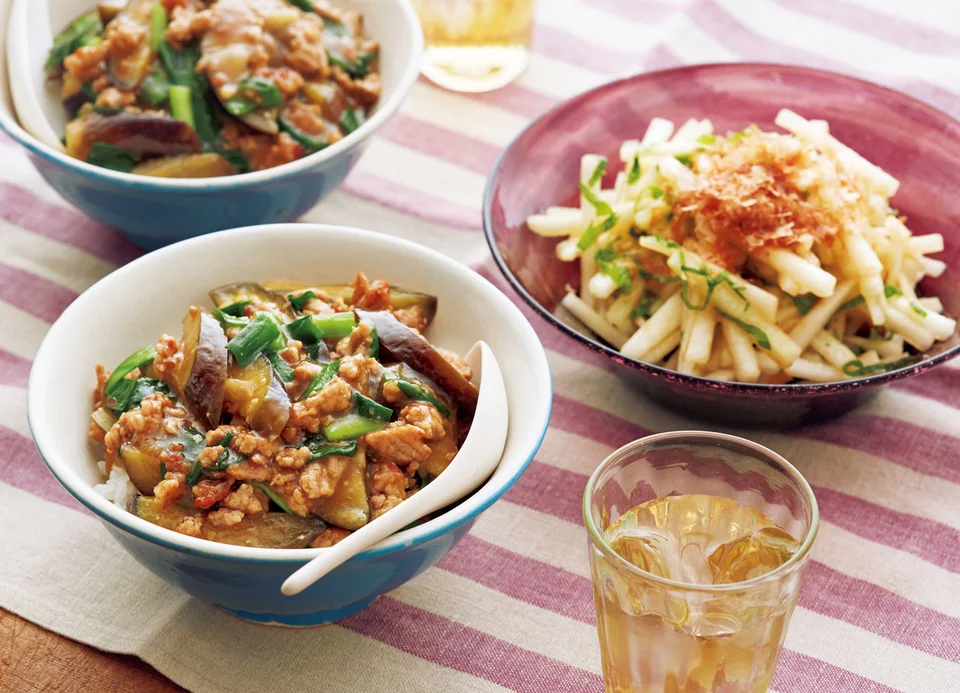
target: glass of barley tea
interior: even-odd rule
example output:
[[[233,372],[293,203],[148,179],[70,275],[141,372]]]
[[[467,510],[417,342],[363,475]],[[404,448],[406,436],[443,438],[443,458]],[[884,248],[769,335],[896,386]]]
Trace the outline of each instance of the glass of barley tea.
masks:
[[[443,87],[462,92],[484,92],[502,87],[517,78],[527,65],[534,17],[534,0],[412,0],[423,29],[425,44],[422,72],[428,78]]]
[[[819,527],[818,507],[810,486],[789,462],[764,446],[730,435],[696,431],[658,434],[628,444],[608,457],[589,479],[584,495],[584,518],[591,541],[590,557],[606,693],[764,693],[769,687],[797,597],[802,573]]]

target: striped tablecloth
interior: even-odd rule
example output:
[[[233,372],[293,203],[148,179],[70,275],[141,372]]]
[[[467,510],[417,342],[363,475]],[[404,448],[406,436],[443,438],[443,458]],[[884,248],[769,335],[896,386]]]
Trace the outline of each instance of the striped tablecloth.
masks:
[[[3,138],[0,154],[0,605],[55,631],[104,649],[137,654],[184,687],[205,691],[313,690],[336,691],[512,691],[551,693],[601,690],[600,667],[579,503],[587,474],[614,447],[646,433],[691,425],[640,400],[600,362],[535,320],[554,372],[556,396],[552,428],[529,471],[438,566],[341,625],[305,631],[270,630],[241,623],[168,587],[133,563],[47,473],[29,440],[24,391],[32,357],[48,326],[79,292],[140,252],[111,231],[79,215],[45,185],[19,149]],[[620,73],[691,63],[746,59],[800,63],[859,75],[901,89],[960,116],[960,2],[891,0],[541,0],[531,66],[516,84],[484,96],[455,95],[420,81],[402,110],[383,130],[343,187],[304,219],[368,227],[426,243],[493,274],[478,227],[484,177],[499,151],[532,117],[564,98]],[[896,691],[929,693],[960,690],[960,370],[951,366],[888,390],[871,405],[839,421],[787,434],[749,434],[791,459],[813,484],[825,519],[773,686],[781,693]]]

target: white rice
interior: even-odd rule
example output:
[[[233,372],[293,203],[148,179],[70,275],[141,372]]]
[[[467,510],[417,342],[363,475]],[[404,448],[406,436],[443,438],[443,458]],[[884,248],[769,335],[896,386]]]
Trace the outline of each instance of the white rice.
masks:
[[[101,460],[97,464],[97,468],[102,477],[106,477],[106,481],[93,487],[95,491],[118,506],[126,508],[130,498],[138,492],[136,488],[130,480],[125,470],[119,465],[114,464],[108,478],[106,471],[106,462]]]

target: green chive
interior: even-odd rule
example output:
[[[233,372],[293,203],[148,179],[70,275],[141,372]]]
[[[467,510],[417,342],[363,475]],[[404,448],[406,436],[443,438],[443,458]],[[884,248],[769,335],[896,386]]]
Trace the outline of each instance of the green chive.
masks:
[[[80,16],[55,37],[53,45],[49,52],[44,67],[47,72],[56,72],[61,68],[64,60],[82,46],[84,40],[90,37],[99,35],[103,28],[97,12],[94,12]]]
[[[285,117],[281,115],[277,120],[278,125],[281,130],[286,132],[297,142],[304,148],[305,153],[309,154],[323,149],[329,146],[329,142],[324,135],[318,136],[311,135],[303,131],[291,122]]]
[[[245,78],[241,81],[239,87],[241,91],[255,93],[260,101],[259,106],[267,108],[276,108],[282,106],[284,102],[284,98],[282,93],[273,80],[261,76],[253,75]]]
[[[385,423],[389,423],[393,415],[393,410],[380,404],[373,400],[364,396],[358,392],[354,391],[353,396],[353,401],[359,415],[362,417]]]
[[[652,304],[657,300],[657,296],[653,294],[644,294],[638,303],[633,309],[630,316],[634,320],[640,317],[648,319],[652,316]]]
[[[122,361],[113,371],[104,386],[104,395],[108,397],[112,394],[118,383],[134,370],[150,363],[156,358],[157,354],[156,350],[154,346],[147,346],[135,352]]]
[[[618,257],[617,253],[613,250],[612,245],[604,248],[600,248],[595,252],[594,257],[597,262],[608,262],[613,260]]]
[[[141,85],[139,95],[141,99],[154,106],[158,106],[166,103],[169,99],[170,84],[163,69],[158,66],[144,79]]]
[[[371,344],[369,357],[373,359],[379,359],[379,337],[376,325],[371,324]]]
[[[257,104],[250,100],[240,96],[235,96],[222,102],[225,109],[231,115],[237,117],[241,117],[257,109]]]
[[[311,381],[301,397],[301,401],[306,399],[315,392],[320,391],[328,385],[337,374],[341,363],[340,359],[327,364],[323,368]]]
[[[276,352],[268,352],[266,356],[278,376],[283,382],[288,383],[293,382],[295,378],[295,370]]]
[[[372,51],[358,57],[355,62],[350,62],[338,54],[327,49],[328,62],[341,68],[351,76],[357,78],[361,78],[367,75],[371,64],[377,56],[376,52]]]
[[[706,145],[713,145],[716,141],[716,136],[712,134],[704,134],[697,138],[697,142]]]
[[[134,169],[141,159],[140,155],[134,150],[102,142],[93,142],[87,157],[87,163],[97,166],[121,172],[128,173]]]
[[[390,374],[387,379],[396,383],[399,390],[409,399],[413,401],[421,401],[433,405],[444,418],[450,416],[450,410],[435,396],[425,387],[417,383],[398,375]]]
[[[246,307],[252,303],[252,300],[240,300],[221,308],[222,312],[228,315],[236,317],[244,317]]]
[[[225,330],[229,328],[238,328],[242,329],[248,325],[249,321],[245,319],[229,315],[219,308],[214,307],[211,311],[212,315],[217,319],[223,329]]]
[[[353,132],[359,128],[362,122],[362,110],[361,112],[361,118],[358,120],[357,110],[348,108],[344,112],[339,121],[341,126],[344,130],[348,134]]]
[[[297,340],[309,342],[316,342],[322,339],[338,339],[349,336],[352,331],[356,326],[356,320],[353,312],[345,312],[341,313],[303,316],[288,325],[289,333]]]
[[[153,6],[151,13],[150,47],[153,52],[158,51],[164,39],[168,23],[168,17],[166,9],[162,3],[158,2]]]
[[[282,333],[276,323],[265,313],[259,313],[227,344],[227,348],[241,367],[246,367],[251,363],[273,343],[278,339],[282,337]]]
[[[314,6],[312,0],[287,0],[290,4],[295,6],[306,12],[310,12],[314,11]]]
[[[284,512],[290,514],[294,514],[293,512],[281,497],[271,488],[267,485],[261,482],[249,482],[255,487],[262,491],[266,496]]]
[[[928,314],[926,310],[919,305],[915,303],[911,302],[911,308],[916,314],[922,318],[926,318]]]
[[[662,197],[664,193],[663,189],[656,185],[651,185],[647,190],[654,199],[658,199]]]
[[[675,241],[666,239],[661,236],[662,235],[656,234],[655,238],[658,243],[668,248],[672,248],[677,249],[682,247],[681,244]]]
[[[356,440],[351,440],[344,443],[331,443],[326,441],[322,436],[317,436],[317,443],[312,440],[306,443],[311,452],[308,462],[310,462],[330,456],[334,455],[354,457],[358,449],[358,444]]]
[[[191,98],[191,92],[190,88],[185,86],[174,85],[169,88],[169,95],[171,114],[174,118],[188,124],[192,129],[196,129]]]
[[[717,309],[717,313],[722,317],[732,322],[752,336],[760,347],[767,350],[771,350],[771,344],[768,336],[759,328],[751,324],[732,316],[721,310]]]
[[[303,309],[304,305],[310,300],[317,299],[317,296],[311,289],[297,296],[291,293],[287,297],[294,309],[299,312]]]
[[[384,422],[361,416],[356,413],[350,413],[333,421],[324,428],[323,434],[330,441],[354,440],[368,433],[383,429],[388,425]]]
[[[682,164],[687,167],[692,167],[692,159],[691,155],[687,154],[680,154],[673,157]]]

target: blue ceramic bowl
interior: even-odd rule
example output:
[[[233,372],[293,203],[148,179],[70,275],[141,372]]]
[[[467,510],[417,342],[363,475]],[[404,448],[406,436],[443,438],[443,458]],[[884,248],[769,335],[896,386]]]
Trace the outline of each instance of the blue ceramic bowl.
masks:
[[[47,466],[65,488],[102,520],[113,537],[145,567],[173,585],[249,620],[288,625],[312,625],[334,621],[356,612],[434,564],[467,533],[478,515],[507,491],[534,457],[547,428],[552,398],[550,377],[545,355],[535,332],[512,302],[472,270],[436,252],[410,242],[358,229],[306,224],[292,224],[248,228],[212,234],[175,244],[140,258],[103,279],[78,298],[53,325],[36,355],[28,387],[28,416],[34,439]],[[95,364],[116,364],[138,347],[155,342],[162,333],[180,334],[180,321],[189,304],[208,305],[207,290],[230,281],[275,279],[304,283],[346,283],[357,271],[439,297],[438,314],[427,335],[433,342],[464,354],[479,339],[486,341],[497,355],[506,383],[509,408],[509,432],[505,451],[497,470],[480,489],[435,519],[396,534],[347,562],[299,595],[284,597],[279,588],[289,574],[324,549],[278,550],[231,546],[182,535],[146,522],[95,493],[97,452],[86,443]]]
[[[338,5],[364,12],[366,32],[381,42],[383,94],[373,114],[357,131],[327,149],[277,168],[236,176],[196,180],[151,178],[111,171],[84,163],[46,145],[27,133],[17,120],[8,85],[4,55],[7,17],[12,4],[11,0],[0,0],[0,127],[28,151],[31,162],[54,189],[91,218],[122,231],[132,242],[149,249],[214,231],[241,226],[295,220],[342,183],[363,152],[372,134],[398,109],[417,78],[423,42],[419,22],[409,0],[338,0]]]
[[[637,75],[605,84],[562,103],[530,125],[507,148],[492,170],[484,200],[484,228],[490,248],[502,272],[525,300],[555,328],[611,362],[629,380],[651,397],[692,417],[750,426],[794,426],[843,413],[877,393],[882,385],[918,374],[960,354],[960,333],[935,346],[922,362],[893,372],[828,384],[774,385],[723,382],[680,373],[629,358],[554,314],[568,286],[580,286],[579,263],[562,263],[554,253],[558,238],[539,237],[527,228],[525,218],[552,205],[577,205],[580,157],[589,151],[619,162],[618,150],[624,140],[641,137],[650,119],[659,116],[681,123],[690,118],[710,118],[718,132],[738,131],[753,123],[766,130],[776,130],[773,120],[780,108],[789,108],[809,118],[827,119],[832,134],[902,181],[894,202],[915,234],[942,233],[946,251],[935,256],[949,267],[939,279],[922,281],[920,294],[940,296],[948,316],[960,317],[960,233],[955,220],[960,218],[960,196],[950,192],[960,189],[960,123],[942,112],[896,91],[839,74],[791,66],[741,63],[691,66]],[[605,186],[611,186],[616,171],[608,171]]]

